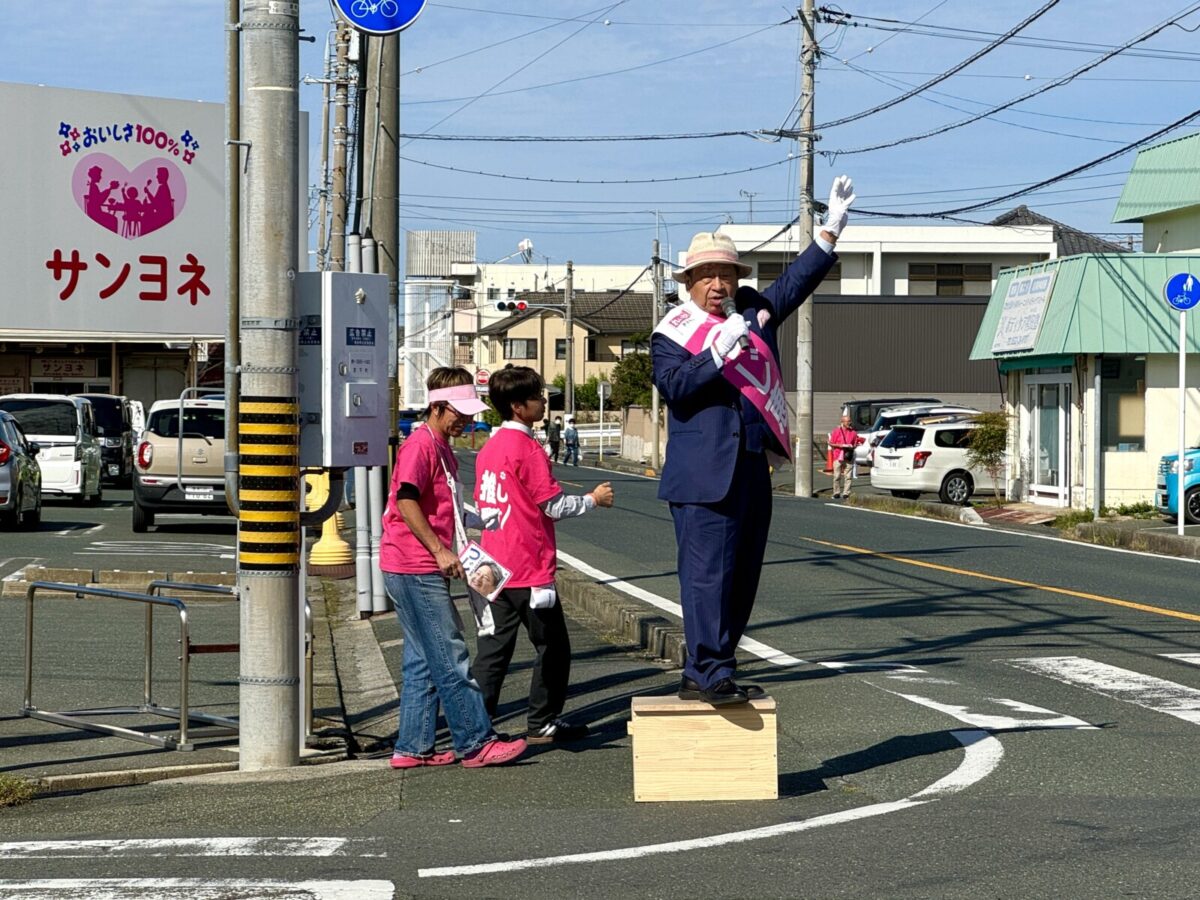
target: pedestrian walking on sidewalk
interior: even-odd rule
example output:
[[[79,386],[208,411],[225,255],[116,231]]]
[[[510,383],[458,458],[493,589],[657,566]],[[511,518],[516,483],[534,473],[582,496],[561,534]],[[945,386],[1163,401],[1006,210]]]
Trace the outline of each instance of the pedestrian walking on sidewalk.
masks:
[[[544,417],[546,401],[542,377],[532,368],[508,366],[491,375],[488,397],[504,421],[477,456],[475,498],[481,516],[499,518],[499,528],[482,533],[482,549],[513,574],[492,604],[494,633],[480,636],[473,671],[482,689],[487,710],[494,717],[521,626],[537,652],[532,672],[527,717],[528,742],[535,745],[575,740],[588,735],[588,726],[563,720],[571,663],[570,638],[555,586],[556,564],[555,520],[582,515],[600,506],[612,507],[613,491],[607,481],[583,496],[565,494],[552,474],[552,465],[534,438],[532,427]]]
[[[748,624],[759,581],[771,518],[771,483],[767,450],[786,456],[790,449],[787,406],[778,364],[777,331],[814,290],[837,261],[833,249],[855,198],[850,180],[842,175],[833,182],[826,223],[819,235],[764,292],[738,286],[739,278],[749,276],[752,267],[740,261],[733,239],[722,233],[699,233],[692,239],[683,268],[672,276],[684,284],[690,300],[669,311],[653,331],[651,346],[654,382],[668,406],[669,448],[657,496],[669,503],[677,538],[680,593],[688,655],[679,691],[680,698],[702,700],[714,705],[738,704],[763,694],[762,688],[735,682],[736,648]]]
[[[461,435],[468,422],[487,407],[477,398],[472,375],[464,368],[435,368],[428,377],[429,401],[424,424],[414,428],[398,450],[385,514],[380,552],[385,584],[404,633],[398,733],[390,766],[399,769],[453,764],[458,758],[468,768],[502,764],[517,758],[526,748],[526,741],[501,739],[492,726],[481,689],[470,673],[470,661],[460,618],[449,595],[449,579],[466,577],[455,549],[455,509],[462,492],[449,439]],[[439,701],[449,728],[454,750],[435,750]],[[495,524],[481,519],[466,523],[480,528]]]
[[[577,429],[575,423],[575,419],[572,417],[567,419],[567,424],[563,435],[566,451],[564,462],[575,466],[579,466],[579,438]]]
[[[559,460],[562,439],[563,425],[561,417],[555,417],[552,421],[548,421],[546,428],[547,440],[550,450],[550,459],[556,464]]]
[[[829,443],[833,453],[833,499],[849,499],[855,464],[855,448],[866,441],[852,428],[849,414],[843,414],[841,418],[839,427],[829,434]]]

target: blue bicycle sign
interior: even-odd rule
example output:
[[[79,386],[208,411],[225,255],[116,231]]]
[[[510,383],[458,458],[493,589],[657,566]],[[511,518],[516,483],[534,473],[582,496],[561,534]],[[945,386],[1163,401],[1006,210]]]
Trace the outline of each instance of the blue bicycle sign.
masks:
[[[377,35],[386,35],[396,33],[410,26],[420,14],[427,0],[333,0],[339,13],[354,28],[365,33]]]

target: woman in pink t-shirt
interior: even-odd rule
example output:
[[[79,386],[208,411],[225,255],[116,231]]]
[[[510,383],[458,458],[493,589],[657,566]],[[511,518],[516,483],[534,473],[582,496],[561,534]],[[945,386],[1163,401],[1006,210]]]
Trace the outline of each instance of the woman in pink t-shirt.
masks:
[[[414,429],[398,450],[383,527],[380,555],[386,588],[404,632],[399,725],[391,766],[400,769],[451,764],[460,756],[464,767],[494,766],[515,759],[527,748],[525,740],[502,740],[497,736],[484,703],[481,690],[469,672],[470,661],[459,618],[449,594],[449,578],[464,578],[462,563],[453,549],[458,500],[457,463],[448,440],[461,434],[472,416],[487,408],[477,397],[471,374],[463,368],[437,368],[428,376],[429,404],[426,424]],[[436,753],[435,746],[439,700],[450,731],[454,749]]]
[[[513,574],[492,603],[494,632],[479,637],[474,672],[482,688],[487,709],[494,716],[521,625],[525,628],[536,653],[531,681],[527,719],[529,743],[540,744],[576,740],[589,734],[587,726],[562,720],[570,672],[570,644],[566,624],[555,590],[556,552],[554,521],[582,514],[598,506],[612,507],[614,491],[606,481],[584,496],[564,494],[552,474],[550,461],[531,430],[545,415],[546,403],[541,375],[529,367],[509,365],[491,376],[488,396],[505,422],[495,430],[477,457],[475,498],[481,515],[497,516],[500,527],[484,532],[481,541],[484,550]]]

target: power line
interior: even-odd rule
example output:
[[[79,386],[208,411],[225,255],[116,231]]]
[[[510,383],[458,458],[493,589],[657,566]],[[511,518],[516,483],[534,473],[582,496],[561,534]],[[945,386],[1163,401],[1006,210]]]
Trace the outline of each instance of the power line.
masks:
[[[835,152],[844,155],[865,153],[926,139],[968,125],[1070,82],[1080,75],[1097,67],[1113,57],[1163,31],[1177,20],[1191,14],[1200,8],[1200,3],[1191,6],[1170,19],[1160,23],[1127,43],[1108,52],[1065,75],[1033,90],[968,118],[922,133],[866,147],[855,148]],[[817,151],[825,155],[829,151]]]
[[[740,136],[760,139],[764,132],[749,130],[692,133],[626,135],[559,136],[541,135],[457,135],[418,133],[397,135],[401,139],[409,141],[416,140],[456,142],[512,142],[557,143],[619,142],[690,140]]]
[[[501,91],[490,92],[489,96],[496,97],[570,84],[627,73],[661,65],[701,54],[710,54],[712,51],[755,36],[773,28],[788,24],[796,20],[794,16],[786,20],[762,27],[754,31],[714,44],[709,44],[701,49],[620,69],[597,73]],[[402,101],[401,106],[412,106],[463,101],[471,98],[465,97],[426,100]]]
[[[1080,173],[1154,141],[1168,133],[1200,117],[1200,108],[1178,120],[1148,135],[1089,162],[1025,188],[1002,195],[991,200],[962,206],[933,213],[888,214],[895,218],[921,218],[950,216],[981,209],[1027,194]],[[860,213],[870,215],[873,211],[855,210]]]
[[[827,129],[859,120],[892,107],[951,77],[956,73],[996,49],[1058,4],[1061,0],[1049,0],[1044,5],[1004,34],[976,53],[937,76],[901,95],[869,109],[817,126],[822,129]]]
[[[838,12],[837,15],[845,17],[833,23],[846,27],[856,27],[889,32],[900,32],[921,36],[963,40],[977,42],[990,41],[996,37],[997,33],[949,26],[921,25],[860,15],[851,15]],[[1009,40],[1010,45],[1069,52],[1094,53],[1112,49],[1113,45],[1058,39],[1054,40],[1019,36]],[[1132,52],[1129,56],[1167,60],[1192,62],[1200,60],[1200,54],[1186,51],[1162,50],[1144,50]],[[871,22],[895,22],[902,26],[898,28],[872,24]],[[846,19],[865,20],[861,22],[850,21]],[[967,76],[972,77],[989,77],[985,76]]]
[[[715,22],[711,21],[699,22],[647,22],[613,20],[603,23],[608,26],[659,27],[677,27],[698,28],[702,27],[729,28],[752,26],[760,23],[734,22]],[[554,16],[515,12],[507,10],[487,9],[444,3],[432,2],[428,6],[478,13],[482,13],[505,16],[549,20],[559,23],[573,21],[573,19]]]
[[[789,153],[789,157],[771,163],[735,170],[684,176],[638,179],[561,179],[531,176],[520,176],[477,170],[469,170],[412,158],[401,155],[400,160],[432,168],[460,173],[528,182],[564,184],[629,184],[666,183],[716,178],[764,170],[789,162],[792,157]]]

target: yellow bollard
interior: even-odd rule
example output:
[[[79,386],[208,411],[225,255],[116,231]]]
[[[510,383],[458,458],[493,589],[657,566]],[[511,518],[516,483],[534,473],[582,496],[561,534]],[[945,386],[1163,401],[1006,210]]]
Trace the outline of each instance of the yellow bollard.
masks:
[[[321,537],[311,548],[308,560],[308,570],[309,574],[349,577],[355,573],[353,552],[349,544],[339,536],[336,515],[326,519],[321,525]],[[329,495],[329,474],[324,472],[317,475],[307,475],[306,479],[310,487],[307,499],[307,510],[312,511],[318,509],[322,506]]]

